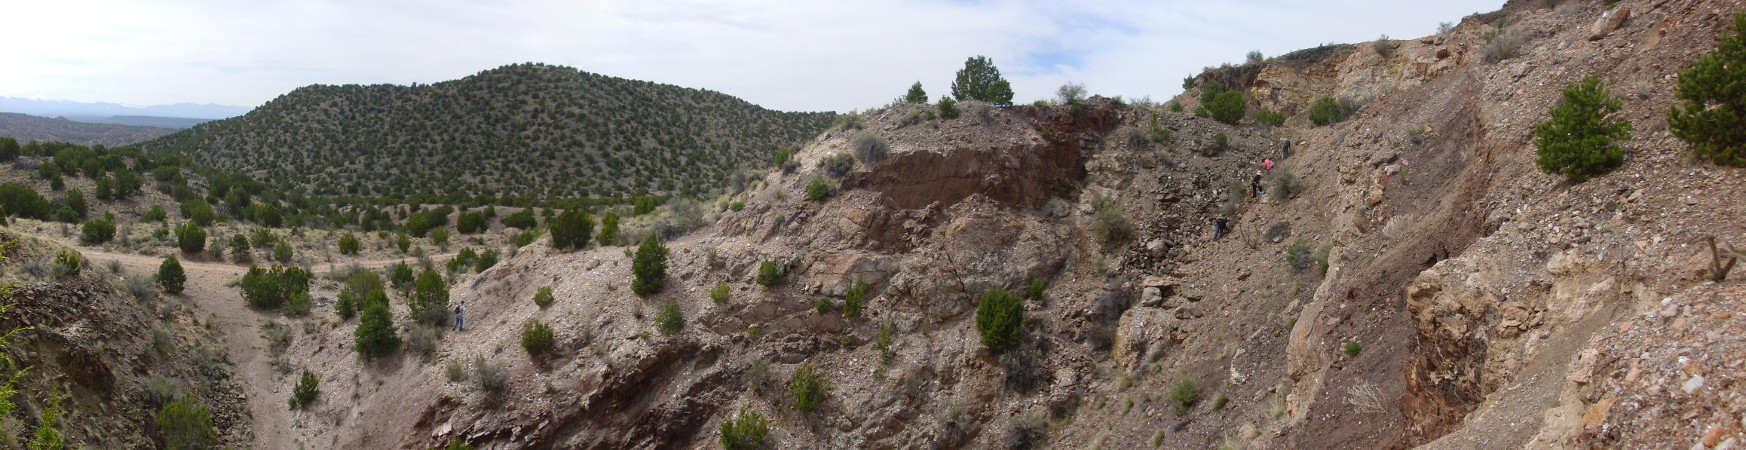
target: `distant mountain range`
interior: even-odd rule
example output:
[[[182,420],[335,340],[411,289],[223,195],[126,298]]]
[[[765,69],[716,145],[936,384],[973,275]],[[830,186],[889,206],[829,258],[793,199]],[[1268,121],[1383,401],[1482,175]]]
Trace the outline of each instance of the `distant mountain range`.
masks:
[[[213,120],[238,116],[248,112],[252,108],[228,105],[183,103],[134,107],[114,103],[98,102],[94,103],[53,100],[39,100],[16,97],[8,97],[0,96],[0,112],[9,112],[48,117],[64,116],[77,121],[91,121],[84,119],[136,116],[145,116],[167,118],[202,119]],[[96,122],[105,123],[138,124],[122,122]],[[185,128],[190,125],[176,127]]]
[[[22,143],[32,140],[43,141],[62,141],[85,145],[102,144],[108,146],[118,146],[135,143],[172,133],[178,130],[171,128],[76,122],[63,117],[59,118],[49,118],[17,113],[0,113],[0,136],[11,137]],[[171,119],[175,120],[200,120],[198,119]]]

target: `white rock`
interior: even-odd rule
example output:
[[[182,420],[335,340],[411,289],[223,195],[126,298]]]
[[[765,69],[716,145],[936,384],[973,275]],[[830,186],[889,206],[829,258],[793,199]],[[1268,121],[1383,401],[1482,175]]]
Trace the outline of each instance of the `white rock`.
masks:
[[[1683,384],[1682,389],[1686,394],[1691,394],[1704,386],[1705,381],[1705,377],[1699,375],[1693,377]]]

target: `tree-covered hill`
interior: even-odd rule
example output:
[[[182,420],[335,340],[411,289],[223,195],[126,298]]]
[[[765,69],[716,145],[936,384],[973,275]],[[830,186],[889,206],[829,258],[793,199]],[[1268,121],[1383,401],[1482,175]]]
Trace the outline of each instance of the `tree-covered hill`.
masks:
[[[311,85],[280,96],[243,116],[205,123],[140,145],[148,152],[180,154],[203,166],[251,174],[265,182],[289,188],[305,187],[311,195],[355,195],[392,197],[478,195],[546,197],[620,197],[636,195],[701,195],[730,183],[736,171],[769,164],[778,147],[804,142],[832,124],[835,114],[772,111],[721,93],[593,74],[566,67],[537,64],[503,66],[457,80],[427,85]]]

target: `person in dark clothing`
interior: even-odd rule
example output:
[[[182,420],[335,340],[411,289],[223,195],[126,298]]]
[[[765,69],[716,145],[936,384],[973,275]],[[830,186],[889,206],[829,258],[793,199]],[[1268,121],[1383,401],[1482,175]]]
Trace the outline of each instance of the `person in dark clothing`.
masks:
[[[1283,146],[1281,150],[1281,160],[1286,159],[1289,155],[1289,151],[1291,147],[1291,141],[1288,139],[1286,139]]]
[[[1256,172],[1252,179],[1252,188],[1253,196],[1258,198],[1261,195],[1265,193],[1262,189],[1261,184],[1262,179],[1262,175],[1260,172]]]
[[[1226,217],[1218,217],[1213,220],[1215,234],[1213,238],[1215,240],[1219,239],[1228,232],[1228,223]]]

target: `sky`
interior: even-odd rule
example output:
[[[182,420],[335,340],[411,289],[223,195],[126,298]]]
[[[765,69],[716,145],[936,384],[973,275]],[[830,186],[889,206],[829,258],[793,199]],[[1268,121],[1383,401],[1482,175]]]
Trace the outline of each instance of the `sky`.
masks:
[[[1503,0],[1336,0],[1314,1],[1234,0],[985,1],[973,0],[921,1],[750,0],[746,1],[579,0],[557,1],[474,0],[124,1],[9,1],[0,31],[0,96],[124,104],[134,106],[181,103],[257,106],[295,88],[312,84],[430,84],[522,61],[558,64],[600,74],[717,91],[778,110],[843,112],[886,105],[919,80],[933,99],[948,94],[954,74],[970,56],[987,55],[1013,85],[1016,103],[1048,98],[1065,82],[1083,83],[1091,94],[1162,100],[1180,93],[1182,79],[1208,66],[1241,62],[1251,49],[1272,56],[1322,44],[1371,41],[1382,35],[1406,40],[1433,34],[1440,22],[1458,23],[1465,15],[1499,9]]]

